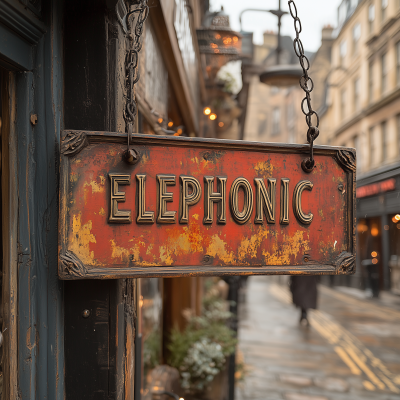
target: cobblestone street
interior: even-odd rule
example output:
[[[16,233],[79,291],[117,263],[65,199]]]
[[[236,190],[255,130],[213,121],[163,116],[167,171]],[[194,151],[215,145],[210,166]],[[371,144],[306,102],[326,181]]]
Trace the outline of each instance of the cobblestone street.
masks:
[[[319,285],[319,309],[309,312],[310,326],[299,326],[299,311],[291,303],[291,295],[287,286],[277,285],[277,280],[266,277],[251,277],[242,293],[242,300],[239,311],[239,339],[240,357],[244,358],[246,373],[245,380],[237,385],[236,400],[353,400],[370,399],[389,400],[400,399],[400,312],[396,300],[386,303],[358,298],[349,291],[335,290]]]

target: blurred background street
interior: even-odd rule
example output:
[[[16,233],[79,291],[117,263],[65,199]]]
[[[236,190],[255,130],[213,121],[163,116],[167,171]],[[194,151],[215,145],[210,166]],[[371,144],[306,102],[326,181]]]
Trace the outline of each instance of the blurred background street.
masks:
[[[299,312],[292,304],[291,296],[286,278],[260,277],[250,277],[241,292],[241,304],[239,308],[239,356],[245,364],[244,380],[236,386],[236,399],[241,400],[358,400],[364,399],[395,400],[400,399],[400,301],[399,297],[388,294],[382,296],[381,300],[366,299],[361,291],[339,287],[335,289],[319,285],[319,308],[309,313],[310,326],[299,325]]]

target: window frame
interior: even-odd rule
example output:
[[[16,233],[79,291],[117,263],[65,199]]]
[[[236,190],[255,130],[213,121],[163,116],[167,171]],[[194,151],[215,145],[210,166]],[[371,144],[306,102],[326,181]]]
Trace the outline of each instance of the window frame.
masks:
[[[358,21],[353,27],[352,32],[353,54],[354,55],[356,55],[357,54],[359,50],[359,46],[361,37],[361,25]]]
[[[346,88],[342,88],[340,94],[340,115],[342,122],[345,120],[346,116],[346,102],[347,92]]]
[[[388,54],[386,50],[381,56],[381,94],[383,95],[387,92],[388,88],[388,64],[387,60]]]
[[[376,12],[375,11],[375,3],[374,5],[373,3],[369,5],[368,10],[368,17],[369,33],[372,34],[374,30],[375,16]]]
[[[383,23],[385,22],[387,18],[388,0],[381,0],[381,22]]]
[[[347,42],[344,38],[340,43],[339,45],[339,49],[340,65],[344,65],[344,62],[347,55]]]
[[[368,67],[368,97],[370,105],[374,100],[374,87],[375,89],[374,83],[374,79],[373,75],[374,69],[374,62],[372,61],[370,61]]]
[[[388,126],[387,120],[383,120],[380,125],[381,141],[381,161],[383,164],[388,157],[388,135],[387,124]]]
[[[354,112],[355,112],[359,111],[361,107],[360,98],[360,77],[356,77],[353,82],[353,104]]]
[[[280,107],[277,107],[277,106],[273,108],[272,113],[272,125],[271,136],[275,136],[279,135],[281,127],[281,111]]]

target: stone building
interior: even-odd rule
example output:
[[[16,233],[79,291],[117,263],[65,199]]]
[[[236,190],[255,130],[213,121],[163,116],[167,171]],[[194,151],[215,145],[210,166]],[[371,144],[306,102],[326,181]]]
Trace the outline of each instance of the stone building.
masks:
[[[395,217],[400,213],[399,191],[400,187],[400,2],[396,0],[343,0],[338,10],[338,27],[334,33],[335,37],[332,50],[332,66],[326,84],[326,97],[321,112],[322,140],[331,145],[349,146],[357,148],[357,180],[359,248],[358,271],[353,284],[358,285],[361,279],[370,289],[374,286],[388,289],[400,266],[400,225]],[[368,268],[361,267],[361,263],[368,264],[369,260],[373,260],[377,282],[369,282],[361,277],[363,270],[368,277]]]
[[[253,63],[243,64],[243,84],[245,89],[248,84],[248,99],[245,113],[246,117],[243,123],[243,139],[253,141],[292,143],[305,143],[308,128],[301,110],[301,102],[304,97],[304,93],[298,85],[282,88],[268,86],[260,81],[259,76],[266,66],[275,64],[277,36],[272,32],[265,32],[264,37],[264,43],[260,45],[254,45],[254,52]],[[305,52],[311,62],[310,74],[314,82],[314,89],[312,93],[313,108],[316,110],[321,108],[324,98],[324,82],[330,70],[330,60],[333,28],[325,27],[322,31],[322,44],[316,53]],[[299,61],[293,49],[293,39],[285,35],[282,39],[282,50],[281,59],[283,64],[298,65]]]

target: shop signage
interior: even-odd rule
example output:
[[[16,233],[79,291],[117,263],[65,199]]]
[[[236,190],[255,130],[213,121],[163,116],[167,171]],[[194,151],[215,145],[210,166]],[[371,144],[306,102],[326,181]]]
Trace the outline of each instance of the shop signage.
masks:
[[[364,186],[357,188],[356,192],[357,194],[357,198],[362,198],[376,195],[390,191],[392,191],[396,190],[396,180],[394,179],[389,179],[384,181]]]
[[[96,132],[66,131],[61,148],[61,170],[59,276],[63,279],[104,278],[246,274],[349,274],[354,271],[355,253],[355,156],[352,149],[315,146],[316,169],[306,174],[300,166],[309,151],[309,145],[286,145],[192,138],[132,135],[131,146],[137,153],[137,162],[134,166],[126,163],[123,156],[126,146],[126,135]]]

